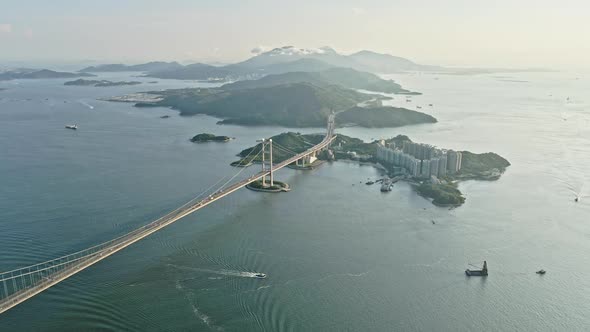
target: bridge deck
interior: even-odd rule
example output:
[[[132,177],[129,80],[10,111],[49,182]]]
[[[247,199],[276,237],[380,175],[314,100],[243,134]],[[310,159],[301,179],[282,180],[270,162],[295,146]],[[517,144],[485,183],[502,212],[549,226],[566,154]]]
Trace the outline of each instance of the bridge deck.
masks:
[[[25,272],[23,268],[18,277],[28,276],[32,284],[5,297],[0,300],[0,313],[4,312],[77,273],[142,239],[159,230],[192,213],[232,193],[241,188],[270,174],[270,170],[260,172],[244,180],[239,181],[199,201],[187,206],[183,206],[146,225],[110,242],[103,247],[99,246],[88,254],[63,261],[57,259],[56,264],[32,271]],[[307,150],[273,166],[273,172],[282,168],[310,154],[327,147],[335,138],[333,134],[334,123],[332,114],[328,123],[328,132],[323,141]],[[11,272],[3,274],[0,278],[0,282],[4,282],[4,289],[7,294],[6,281],[11,280],[17,286]],[[20,280],[24,284],[29,282]]]

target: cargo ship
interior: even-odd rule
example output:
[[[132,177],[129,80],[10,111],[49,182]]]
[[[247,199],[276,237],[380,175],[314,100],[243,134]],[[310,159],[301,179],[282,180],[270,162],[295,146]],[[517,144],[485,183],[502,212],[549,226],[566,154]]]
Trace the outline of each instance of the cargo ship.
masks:
[[[465,274],[468,276],[488,276],[488,272],[487,263],[488,262],[484,261],[483,268],[480,270],[473,270],[467,269],[465,270]]]

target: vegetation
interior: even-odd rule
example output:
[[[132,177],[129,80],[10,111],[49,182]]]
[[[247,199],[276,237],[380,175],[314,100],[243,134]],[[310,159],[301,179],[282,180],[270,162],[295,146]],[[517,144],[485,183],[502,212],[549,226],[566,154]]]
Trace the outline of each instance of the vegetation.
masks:
[[[402,108],[398,108],[389,106],[381,106],[368,108],[358,107],[354,107],[348,110],[338,113],[336,118],[336,122],[341,125],[346,125],[353,124],[364,127],[374,128],[391,127],[395,127],[414,124],[427,123],[435,123],[437,122],[436,118],[424,113],[419,112]]]
[[[115,86],[134,85],[138,85],[142,82],[134,81],[120,81],[116,82],[105,80],[93,80],[77,79],[77,80],[65,82],[64,85],[71,86],[69,85],[78,86],[85,86],[106,87]]]
[[[433,198],[433,204],[440,205],[450,205],[457,206],[463,204],[465,200],[461,192],[457,189],[457,185],[453,183],[448,183],[436,184],[425,182],[417,186],[417,192],[424,197]]]
[[[381,106],[381,100],[387,97],[362,93],[336,85],[319,86],[309,83],[289,83],[265,87],[243,88],[214,88],[178,89],[152,93],[162,97],[160,101],[136,103],[137,107],[160,106],[171,107],[180,111],[182,115],[205,114],[221,118],[220,124],[261,125],[277,125],[289,127],[324,127],[329,114],[333,111],[345,110],[337,114],[337,123],[370,127],[394,127],[410,124],[436,122],[436,119],[426,114],[405,109]],[[356,106],[363,103],[373,105],[367,108],[363,108]]]
[[[262,185],[262,180],[258,180],[249,184],[248,186],[255,189],[274,190],[280,190],[287,187],[287,184],[283,182],[275,180],[273,180],[273,186],[270,186],[270,183],[267,179],[266,183],[266,187]]]
[[[134,71],[142,71],[140,72],[149,71],[158,71],[171,70],[184,67],[176,62],[150,62],[142,64],[135,65],[113,64],[107,64],[95,66],[87,67],[79,71],[82,72],[111,72]]]
[[[395,143],[396,146],[402,146],[404,141],[411,142],[412,142],[410,138],[408,136],[399,134],[399,135],[396,136],[392,138],[385,140],[386,143]]]
[[[303,134],[291,132],[286,132],[272,137],[273,143],[277,143],[282,147],[286,148],[295,153],[301,153],[322,141],[324,134]],[[375,154],[377,146],[375,143],[366,143],[360,139],[338,134],[332,145],[334,148],[337,157],[344,159],[349,158],[348,152],[354,152],[359,155],[367,155],[371,156]],[[254,158],[261,150],[261,143],[257,145],[243,150],[237,155],[243,158],[233,162],[232,166],[246,165],[252,162],[261,162],[262,156],[260,155]],[[273,163],[281,162],[293,156],[293,153],[289,153],[275,145],[273,152]]]
[[[346,154],[349,152],[353,152],[359,155],[368,155],[373,156],[376,154],[377,146],[376,142],[367,143],[360,139],[351,137],[344,135],[339,134],[336,138],[332,144],[336,153],[336,156],[342,159],[346,159],[350,157]]]
[[[376,97],[336,86],[319,87],[306,83],[295,83],[262,88],[246,89],[231,91],[216,89],[189,89],[169,90],[159,93],[164,99],[154,103],[139,103],[135,106],[167,106],[180,110],[182,115],[205,114],[221,118],[220,124],[265,125],[277,125],[295,127],[324,127],[328,116],[332,110],[346,109],[354,106],[360,102],[375,98]]]
[[[391,93],[401,93],[406,94],[410,93],[408,90],[402,89],[400,85],[391,80],[384,80],[376,75],[370,73],[357,71],[350,68],[331,68],[322,71],[312,72],[299,71],[273,75],[269,75],[257,80],[244,80],[224,85],[221,89],[228,90],[267,87],[283,84],[298,83],[305,82],[324,87],[331,85],[338,85],[346,88],[361,89],[378,92]]]
[[[278,145],[296,153],[300,153],[321,142],[324,136],[321,134],[314,134],[302,135],[299,133],[287,132],[271,137],[275,146],[273,150],[273,163],[279,163],[293,156],[294,154],[286,151],[278,147],[276,146]],[[239,161],[232,163],[233,167],[239,164],[247,164],[251,162],[259,162],[263,159],[261,154],[254,158],[262,149],[262,142],[252,147],[243,150],[237,155],[243,158]],[[248,155],[248,159],[243,159]]]
[[[85,73],[80,73],[60,72],[44,69],[40,70],[34,69],[19,69],[15,70],[0,71],[0,81],[6,80],[19,79],[38,79],[61,78],[88,77],[96,76],[91,74]]]
[[[231,138],[227,136],[218,136],[208,133],[202,133],[197,135],[196,135],[189,140],[192,142],[200,143],[205,142],[226,142],[230,140],[231,140]]]
[[[498,179],[510,164],[506,159],[492,152],[477,154],[467,151],[462,151],[462,165],[460,171],[455,176],[455,178],[464,180],[469,179],[492,180]]]

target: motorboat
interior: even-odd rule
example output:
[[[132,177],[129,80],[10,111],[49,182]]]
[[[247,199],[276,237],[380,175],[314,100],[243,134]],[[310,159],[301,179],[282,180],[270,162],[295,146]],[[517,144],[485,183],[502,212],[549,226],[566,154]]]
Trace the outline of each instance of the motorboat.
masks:
[[[268,276],[266,274],[262,273],[257,273],[253,276],[256,278],[260,279],[264,279]]]
[[[538,271],[536,271],[536,274],[538,274],[542,275],[546,273],[546,271],[542,269]]]
[[[579,202],[579,197],[577,197],[573,200],[576,202]]]
[[[66,125],[65,128],[68,129],[77,130],[77,125],[75,124],[71,125]]]

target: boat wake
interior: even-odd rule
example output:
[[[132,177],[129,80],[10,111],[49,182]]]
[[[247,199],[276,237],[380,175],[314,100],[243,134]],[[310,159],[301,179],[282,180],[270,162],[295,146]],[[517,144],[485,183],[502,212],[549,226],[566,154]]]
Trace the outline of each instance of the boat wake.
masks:
[[[83,101],[79,101],[81,104],[89,108],[90,109],[94,109],[94,106],[91,105]]]
[[[371,271],[365,271],[365,272],[354,274],[356,273],[351,273],[331,274],[323,277],[318,280],[317,281],[317,282],[321,282],[327,279],[337,277],[343,277],[341,276],[348,277],[354,277],[352,278],[362,277],[368,274]]]
[[[226,269],[219,270],[215,270],[198,268],[186,266],[182,266],[171,264],[167,265],[179,270],[192,271],[207,273],[230,277],[253,278],[259,278],[257,276],[258,272],[239,271],[235,270],[224,270]],[[222,279],[221,277],[210,277],[211,280]]]
[[[210,328],[219,331],[225,330],[221,327],[214,325],[212,319],[207,315],[201,311],[199,309],[196,305],[195,301],[193,299],[195,294],[191,291],[184,292],[184,288],[180,282],[181,281],[176,281],[176,289],[183,292],[191,308],[194,315]]]

